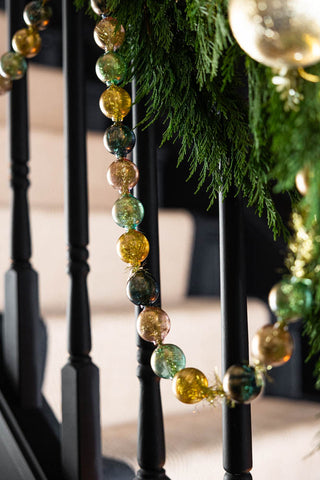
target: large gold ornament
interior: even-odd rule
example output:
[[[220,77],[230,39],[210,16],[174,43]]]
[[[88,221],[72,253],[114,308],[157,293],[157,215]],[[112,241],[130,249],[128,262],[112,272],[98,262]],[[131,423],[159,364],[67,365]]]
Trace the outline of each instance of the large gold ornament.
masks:
[[[317,63],[320,59],[320,2],[312,0],[229,0],[229,18],[232,31],[241,48],[251,57],[257,61],[269,67],[280,69],[284,67],[291,68],[303,67]]]
[[[185,368],[177,372],[174,377],[172,387],[174,393],[179,400],[184,403],[190,404],[194,404],[199,402],[207,396],[208,392],[208,381],[205,375],[199,370],[195,368],[189,367],[190,368]]]

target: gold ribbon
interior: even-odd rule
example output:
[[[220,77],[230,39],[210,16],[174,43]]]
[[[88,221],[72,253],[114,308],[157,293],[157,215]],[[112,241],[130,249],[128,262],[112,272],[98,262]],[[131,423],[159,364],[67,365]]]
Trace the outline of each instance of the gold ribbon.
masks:
[[[303,67],[299,67],[298,70],[299,75],[304,79],[310,82],[316,83],[320,82],[320,76],[313,74],[311,74],[305,71]]]

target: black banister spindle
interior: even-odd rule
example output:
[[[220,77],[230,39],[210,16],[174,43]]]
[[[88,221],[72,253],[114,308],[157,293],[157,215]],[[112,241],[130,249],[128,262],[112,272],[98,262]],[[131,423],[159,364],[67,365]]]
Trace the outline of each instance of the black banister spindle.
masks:
[[[153,372],[150,366],[150,358],[155,347],[150,343],[145,341],[138,336],[137,340],[138,352],[138,368],[137,373],[140,383],[140,401],[138,423],[138,448],[137,455],[140,468],[136,476],[136,480],[162,480],[167,479],[164,468],[165,458],[165,445],[163,419],[160,390],[160,379]],[[145,216],[140,228],[149,240],[150,246],[150,252],[145,265],[160,285],[158,225],[158,205],[157,182],[156,149],[152,128],[144,131],[140,129],[135,130],[137,141],[134,150],[133,158],[140,171],[140,178],[135,193],[145,207]],[[137,125],[144,115],[145,110],[143,105],[140,103],[133,106],[133,125]],[[133,100],[135,99],[135,81],[132,88]],[[160,306],[161,302],[159,298],[155,306]]]
[[[220,254],[221,288],[222,338],[222,374],[230,365],[248,361],[248,338],[246,292],[245,285],[244,249],[242,207],[239,198],[235,198],[235,192],[232,188],[225,200],[220,193],[219,204],[220,226]],[[223,463],[225,471],[225,480],[248,480],[252,478],[250,472],[252,465],[251,411],[249,405],[238,405],[233,408],[223,405]]]
[[[3,353],[5,372],[15,391],[22,408],[33,408],[41,405],[41,392],[40,331],[38,288],[38,275],[32,268],[30,263],[31,251],[31,242],[29,218],[28,193],[29,182],[28,175],[29,148],[28,123],[27,75],[23,79],[13,82],[12,91],[9,96],[9,124],[12,203],[11,266],[5,277],[5,302],[3,326]],[[22,14],[25,4],[25,0],[9,0],[6,4],[9,24],[9,46],[14,33],[24,26]]]
[[[65,118],[66,152],[66,203],[68,231],[70,290],[68,310],[68,349],[70,356],[68,362],[62,370],[62,464],[64,479],[69,480],[102,480],[102,470],[99,393],[99,372],[97,367],[93,364],[89,355],[91,347],[90,312],[86,279],[89,269],[87,261],[88,255],[88,206],[87,183],[85,101],[85,90],[83,60],[83,12],[76,12],[74,4],[71,0],[63,0],[63,57],[65,80],[65,97],[66,101]]]

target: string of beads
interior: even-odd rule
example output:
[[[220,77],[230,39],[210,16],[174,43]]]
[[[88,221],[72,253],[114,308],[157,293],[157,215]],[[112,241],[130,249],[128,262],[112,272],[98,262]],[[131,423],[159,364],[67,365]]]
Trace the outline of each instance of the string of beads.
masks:
[[[293,340],[288,328],[288,323],[297,317],[297,312],[283,314],[282,307],[283,297],[272,294],[272,308],[279,320],[274,324],[265,325],[255,335],[252,342],[252,353],[254,360],[252,366],[246,363],[233,365],[227,370],[222,383],[217,374],[213,385],[209,385],[207,377],[198,369],[186,366],[186,359],[182,350],[176,345],[163,343],[170,330],[171,323],[166,311],[154,305],[159,295],[159,288],[156,281],[142,264],[149,254],[149,243],[144,234],[137,230],[144,216],[144,208],[141,202],[131,194],[131,189],[137,184],[139,177],[139,170],[128,157],[135,144],[135,136],[133,131],[121,122],[131,109],[131,99],[128,93],[118,85],[122,82],[126,69],[126,65],[118,51],[125,39],[125,29],[108,13],[105,0],[91,0],[91,6],[94,12],[101,17],[94,30],[94,40],[105,52],[96,62],[96,72],[99,79],[109,87],[100,96],[100,110],[115,123],[105,131],[104,144],[107,150],[116,156],[116,160],[107,168],[107,182],[120,193],[112,209],[112,217],[119,226],[125,229],[125,233],[120,236],[117,243],[117,252],[120,257],[131,269],[126,289],[129,300],[142,308],[137,320],[137,331],[143,339],[156,345],[151,358],[151,366],[155,374],[164,379],[171,379],[174,394],[182,403],[195,404],[204,399],[211,404],[224,398],[231,402],[248,403],[261,393],[264,383],[265,373],[273,367],[282,365],[290,359],[293,351]]]
[[[52,15],[52,11],[51,7],[47,5],[47,0],[34,0],[26,5],[23,12],[23,18],[27,27],[20,29],[13,35],[11,43],[13,50],[3,54],[0,59],[0,95],[4,94],[12,89],[12,81],[23,78],[27,70],[27,63],[26,59],[32,58],[38,54],[41,48],[42,41],[39,32],[45,30],[49,24]]]

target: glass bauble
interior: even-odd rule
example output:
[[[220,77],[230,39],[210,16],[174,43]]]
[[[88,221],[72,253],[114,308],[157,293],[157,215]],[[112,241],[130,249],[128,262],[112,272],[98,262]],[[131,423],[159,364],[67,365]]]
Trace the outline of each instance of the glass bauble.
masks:
[[[16,80],[20,79],[25,75],[27,68],[27,63],[23,55],[15,52],[8,52],[3,54],[0,60],[0,74],[5,77],[11,80]]]
[[[189,367],[181,370],[176,373],[173,379],[172,389],[177,398],[183,403],[192,404],[198,403],[206,397],[208,388],[208,381],[205,375],[198,369]]]
[[[262,365],[274,367],[283,365],[291,358],[294,347],[293,339],[287,327],[278,323],[271,325],[273,324],[266,325],[257,331],[252,340],[252,356]]]
[[[108,89],[104,91],[100,97],[99,103],[100,109],[105,116],[111,119],[116,122],[122,121],[125,116],[130,112],[131,106],[132,101],[130,96],[126,90],[119,86],[111,85]]]
[[[103,15],[107,13],[107,0],[91,0],[90,2],[92,10],[98,15]]]
[[[39,31],[45,30],[48,26],[50,22],[52,15],[52,10],[50,6],[38,0],[29,2],[25,7],[23,14],[23,18],[26,24],[30,26],[36,27]]]
[[[125,32],[123,26],[118,24],[117,19],[110,17],[106,17],[99,21],[94,30],[94,39],[97,45],[101,48],[107,51],[112,51],[116,50],[120,48],[124,41],[125,36]]]
[[[294,321],[304,317],[308,312],[312,305],[312,282],[308,279],[300,279],[293,277],[289,279],[284,279],[272,288],[269,294],[268,300],[270,308],[279,319],[290,321]]]
[[[118,240],[117,245],[117,252],[122,261],[131,265],[136,266],[140,265],[141,262],[145,260],[148,255],[149,251],[149,243],[145,235],[138,231],[133,229],[132,229],[122,235]]]
[[[185,356],[182,350],[178,346],[171,344],[166,344],[164,345],[160,345],[156,348],[152,354],[150,362],[152,368],[155,374],[160,377],[166,379],[172,379],[179,370],[185,368],[186,362]]]
[[[295,178],[295,181],[296,187],[300,194],[304,196],[307,194],[309,188],[310,178],[310,173],[309,168],[304,168],[298,172]]]
[[[12,88],[12,84],[11,80],[1,75],[0,76],[0,95],[2,95],[11,90]]]
[[[137,184],[139,177],[139,171],[135,164],[129,160],[125,159],[119,159],[111,164],[108,168],[107,173],[107,179],[109,184],[120,192],[124,193],[133,188]]]
[[[312,0],[229,0],[229,20],[232,31],[241,48],[251,57],[257,61],[273,68],[308,66],[317,63],[320,59],[320,2]]]
[[[112,215],[113,219],[120,227],[128,229],[134,228],[140,224],[143,219],[144,213],[144,208],[141,202],[136,198],[130,194],[126,194],[117,199],[113,206],[112,211]]]
[[[137,331],[140,336],[145,340],[152,343],[156,344],[160,344],[168,334],[170,330],[171,323],[169,318],[166,312],[159,307],[153,307],[149,306],[144,308],[137,318]]]
[[[15,51],[20,54],[27,58],[32,58],[38,54],[41,48],[41,37],[38,31],[32,28],[33,27],[29,27],[17,31],[14,35],[12,39],[12,46]]]
[[[159,287],[153,276],[144,269],[140,269],[132,275],[129,279],[127,283],[126,292],[128,297],[130,301],[136,305],[147,306],[151,305],[158,299],[159,295]]]
[[[121,83],[123,79],[126,72],[126,64],[122,57],[116,52],[108,52],[103,55],[99,57],[96,63],[95,69],[97,77],[104,83],[108,85]]]
[[[249,403],[260,394],[260,393],[264,384],[263,374],[258,370],[257,370],[252,366],[240,364],[236,364],[229,367],[224,376],[223,381],[223,388],[228,397],[232,400],[239,403]]]
[[[119,122],[114,124],[106,130],[103,139],[104,145],[109,152],[118,156],[123,157],[127,155],[131,152],[134,147],[136,141],[134,132],[128,126]]]

